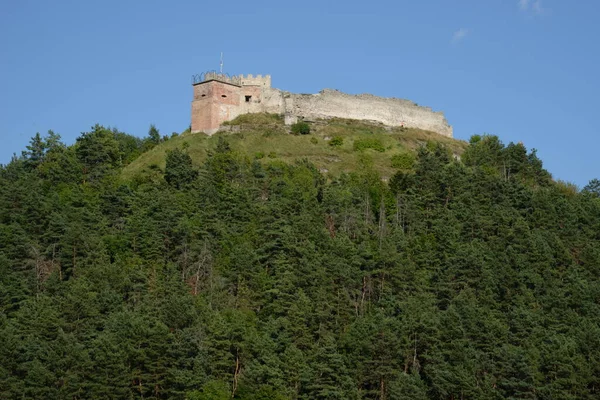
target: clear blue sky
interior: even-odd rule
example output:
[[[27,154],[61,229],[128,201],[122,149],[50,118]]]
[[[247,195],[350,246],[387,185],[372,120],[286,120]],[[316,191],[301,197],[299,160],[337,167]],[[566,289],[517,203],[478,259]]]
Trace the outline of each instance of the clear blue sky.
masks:
[[[32,135],[53,129],[70,145],[80,133],[99,123],[144,137],[153,122],[163,134],[184,130],[189,124],[191,95],[190,75],[218,67],[220,51],[225,52],[225,70],[229,73],[272,74],[274,87],[295,92],[315,93],[324,88],[335,88],[346,92],[405,98],[444,112],[458,138],[467,140],[473,134],[497,134],[504,143],[521,141],[529,148],[535,148],[554,177],[584,186],[593,177],[600,177],[599,134],[600,52],[600,0],[511,0],[281,1],[80,1],[0,0],[0,163],[7,163],[13,153],[20,154]]]

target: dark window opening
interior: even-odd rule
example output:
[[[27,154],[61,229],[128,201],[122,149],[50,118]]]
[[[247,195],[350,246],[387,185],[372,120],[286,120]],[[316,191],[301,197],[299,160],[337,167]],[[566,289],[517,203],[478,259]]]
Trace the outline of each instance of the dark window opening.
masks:
[[[224,94],[222,95],[220,96],[224,98],[228,97]]]
[[[201,97],[205,97],[206,95],[207,94],[202,94]]]
[[[251,95],[246,95],[245,98],[245,102],[250,102],[250,101],[252,97]]]

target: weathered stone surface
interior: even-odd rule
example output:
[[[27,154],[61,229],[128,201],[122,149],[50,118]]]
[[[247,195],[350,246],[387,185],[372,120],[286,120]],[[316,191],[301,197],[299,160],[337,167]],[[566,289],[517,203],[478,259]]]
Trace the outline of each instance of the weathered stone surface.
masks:
[[[323,118],[344,118],[379,122],[389,126],[401,126],[419,128],[435,132],[452,138],[453,132],[442,112],[434,112],[431,108],[419,106],[408,100],[393,98],[384,98],[368,94],[354,95],[346,94],[336,90],[326,89],[317,94],[295,94],[272,88],[270,75],[263,76],[239,75],[239,85],[213,80],[194,85],[194,99],[192,103],[192,132],[203,132],[211,134],[217,131],[222,123],[235,118],[240,114],[266,112],[284,115],[286,124],[291,124],[299,119],[312,120]]]

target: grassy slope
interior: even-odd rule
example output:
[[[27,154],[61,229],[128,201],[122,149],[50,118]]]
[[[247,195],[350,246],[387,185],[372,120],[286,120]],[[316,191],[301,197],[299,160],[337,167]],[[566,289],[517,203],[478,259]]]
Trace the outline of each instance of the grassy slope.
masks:
[[[225,136],[233,149],[245,154],[251,158],[260,158],[264,162],[276,159],[288,162],[306,158],[323,171],[338,174],[343,171],[350,172],[357,169],[359,165],[371,164],[384,177],[390,177],[395,171],[391,164],[392,155],[414,150],[430,141],[442,142],[455,154],[461,154],[466,146],[465,142],[449,138],[430,132],[417,129],[393,128],[361,121],[336,119],[311,123],[311,134],[297,136],[289,134],[280,117],[267,114],[246,114],[227,124],[228,129],[240,129],[235,133],[222,132],[209,137],[203,134],[184,134],[171,139],[139,157],[124,170],[123,177],[129,179],[148,170],[152,166],[157,166],[164,170],[166,152],[177,147],[185,148],[196,164],[201,164],[207,155],[207,151],[215,147],[219,136]],[[354,142],[365,138],[378,139],[384,146],[386,150],[381,152],[370,149],[360,151],[354,150]],[[330,147],[328,138],[341,136],[345,140],[341,147]]]

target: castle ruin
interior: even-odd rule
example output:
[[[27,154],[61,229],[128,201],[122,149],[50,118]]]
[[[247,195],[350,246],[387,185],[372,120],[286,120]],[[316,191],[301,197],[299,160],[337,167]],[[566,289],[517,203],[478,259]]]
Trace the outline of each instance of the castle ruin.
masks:
[[[378,97],[369,94],[351,95],[327,88],[316,94],[294,94],[271,87],[271,75],[241,75],[235,76],[214,72],[208,72],[203,74],[193,76],[192,81],[194,91],[191,114],[191,133],[203,132],[210,135],[218,131],[222,123],[233,119],[239,115],[247,113],[274,113],[285,116],[285,124],[291,124],[299,120],[310,120],[336,118],[343,118],[378,122],[388,126],[403,126],[432,131],[451,138],[454,132],[442,112],[435,112],[430,108],[420,106],[408,100]]]

